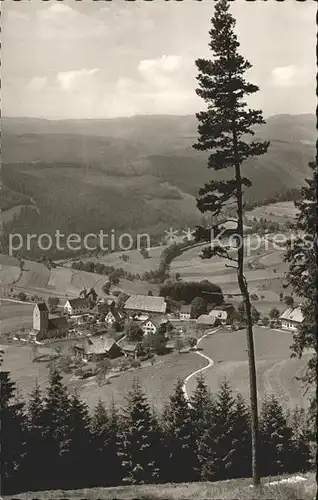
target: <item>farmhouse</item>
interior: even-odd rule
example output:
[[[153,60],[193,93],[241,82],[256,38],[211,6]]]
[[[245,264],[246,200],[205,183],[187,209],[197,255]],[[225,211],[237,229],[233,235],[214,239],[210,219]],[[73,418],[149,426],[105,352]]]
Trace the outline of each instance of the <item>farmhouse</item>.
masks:
[[[72,315],[76,315],[86,313],[90,311],[90,302],[88,298],[76,298],[72,299],[68,299],[64,306],[64,311],[68,314],[72,316]]]
[[[180,309],[180,316],[179,314],[180,320],[189,320],[191,317],[191,305],[182,305]]]
[[[41,302],[36,304],[35,305],[33,311],[33,328],[29,334],[30,340],[38,340],[53,337],[59,336],[63,336],[68,330],[68,325],[67,321],[65,317],[57,316],[49,316],[49,312],[47,306],[45,302]]]
[[[142,346],[141,342],[128,340],[124,338],[118,341],[118,345],[123,353],[124,353],[125,357],[132,357],[136,359],[145,352]]]
[[[143,323],[142,322],[141,328],[144,334],[144,335],[155,334],[159,328],[163,325],[166,325],[170,322],[164,317],[152,316],[152,317],[148,319]]]
[[[286,310],[284,312],[280,317],[281,324],[282,328],[292,331],[296,331],[300,326],[304,320],[304,317],[300,307],[295,307],[297,308],[289,308]]]
[[[226,323],[228,316],[228,312],[224,310],[221,310],[213,309],[209,312],[209,316],[214,317],[212,318],[217,318],[222,324]]]
[[[218,322],[217,318],[213,316],[211,316],[207,314],[203,314],[197,318],[197,324],[209,326],[216,326],[216,325]]]
[[[116,322],[120,323],[123,322],[124,318],[124,315],[120,312],[116,310],[110,310],[107,314],[105,318],[105,322],[111,325],[112,325]]]
[[[124,306],[124,310],[131,312],[139,312],[150,313],[165,314],[167,305],[163,297],[150,296],[140,295],[131,295],[127,300]]]
[[[97,360],[105,358],[115,358],[121,355],[121,350],[114,339],[107,338],[101,337],[92,337],[85,340],[84,344],[79,344],[75,346],[75,350],[77,354],[83,359],[89,361],[93,358]]]

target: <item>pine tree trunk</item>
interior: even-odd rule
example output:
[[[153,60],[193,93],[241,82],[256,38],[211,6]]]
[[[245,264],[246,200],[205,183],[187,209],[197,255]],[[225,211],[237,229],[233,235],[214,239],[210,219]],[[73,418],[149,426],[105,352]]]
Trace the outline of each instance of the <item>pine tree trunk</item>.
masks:
[[[237,255],[238,263],[238,268],[237,272],[239,288],[242,294],[245,307],[247,325],[246,329],[247,347],[249,374],[250,391],[251,429],[252,455],[252,469],[253,485],[257,487],[260,483],[260,479],[258,455],[258,417],[257,388],[255,358],[253,332],[253,323],[251,313],[251,305],[247,283],[244,274],[244,241],[243,218],[243,199],[241,173],[238,159],[235,166],[235,177],[237,184],[237,208],[238,224],[237,228],[240,241],[238,241],[238,251]],[[233,134],[234,154],[237,158],[237,137],[234,129]]]

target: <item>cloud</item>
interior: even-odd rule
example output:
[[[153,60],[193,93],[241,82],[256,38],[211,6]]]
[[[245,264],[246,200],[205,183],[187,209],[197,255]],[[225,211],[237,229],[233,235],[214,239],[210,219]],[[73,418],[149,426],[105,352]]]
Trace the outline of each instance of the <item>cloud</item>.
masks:
[[[310,70],[309,66],[304,65],[299,67],[295,65],[285,66],[277,67],[272,70],[270,80],[271,86],[276,87],[288,88],[289,87],[296,87],[306,85],[313,79],[313,75]]]
[[[138,66],[138,71],[144,81],[148,82],[148,83],[157,87],[168,87],[172,83],[171,80],[174,75],[173,74],[178,70],[182,69],[182,60],[181,56],[173,55],[164,55],[155,59],[141,60]]]
[[[44,88],[47,82],[47,77],[42,77],[34,76],[30,81],[27,86],[28,89],[33,90],[40,90]]]
[[[59,72],[56,77],[59,84],[62,89],[66,91],[73,90],[79,90],[89,84],[93,77],[100,71],[98,68],[88,69],[83,68],[83,69],[64,72]]]

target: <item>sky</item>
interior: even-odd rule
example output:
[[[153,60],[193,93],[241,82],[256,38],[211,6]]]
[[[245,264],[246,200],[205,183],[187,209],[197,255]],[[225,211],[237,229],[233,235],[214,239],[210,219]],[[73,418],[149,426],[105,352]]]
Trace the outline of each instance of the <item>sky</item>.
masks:
[[[197,72],[194,62],[199,57],[210,58],[212,54],[208,47],[210,22],[214,9],[213,0],[155,1],[95,0],[49,0],[13,1],[1,2],[2,14],[2,116],[39,117],[54,119],[77,118],[107,118],[151,114],[192,114],[204,108],[204,103],[195,93]],[[237,21],[236,30],[241,46],[239,51],[254,65],[246,77],[261,88],[251,99],[249,105],[264,110],[264,115],[314,113],[316,105],[316,91],[315,87],[316,69],[315,51],[316,41],[316,2],[309,0],[302,2],[287,0],[283,2],[234,0],[231,4],[231,10]]]

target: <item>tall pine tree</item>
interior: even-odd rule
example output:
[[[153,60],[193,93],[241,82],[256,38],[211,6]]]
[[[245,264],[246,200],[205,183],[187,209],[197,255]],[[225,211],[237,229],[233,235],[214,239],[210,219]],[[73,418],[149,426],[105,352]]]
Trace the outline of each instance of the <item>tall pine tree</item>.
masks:
[[[270,143],[247,140],[247,136],[255,134],[254,127],[264,123],[261,110],[249,110],[243,99],[257,92],[259,88],[245,80],[244,73],[251,68],[251,64],[238,53],[239,43],[234,31],[235,20],[229,12],[229,1],[219,0],[215,6],[215,13],[211,21],[212,27],[209,33],[211,38],[209,46],[213,54],[213,60],[199,59],[195,63],[199,71],[197,78],[199,86],[196,92],[207,104],[207,110],[197,114],[199,139],[194,148],[200,151],[209,151],[208,168],[217,171],[226,170],[225,180],[221,180],[218,174],[199,191],[198,207],[203,213],[209,211],[214,217],[224,213],[229,207],[236,210],[237,217],[235,221],[237,225],[236,232],[237,252],[236,257],[231,256],[223,246],[215,243],[203,251],[203,257],[208,258],[217,255],[227,258],[231,263],[226,266],[235,268],[239,286],[245,305],[247,324],[247,347],[249,367],[251,411],[252,447],[252,468],[254,485],[259,485],[260,479],[257,463],[258,443],[258,421],[256,376],[251,305],[247,282],[244,273],[244,233],[243,229],[244,189],[251,186],[251,181],[242,175],[242,166],[247,159],[265,154]],[[199,227],[198,234],[203,231]]]

